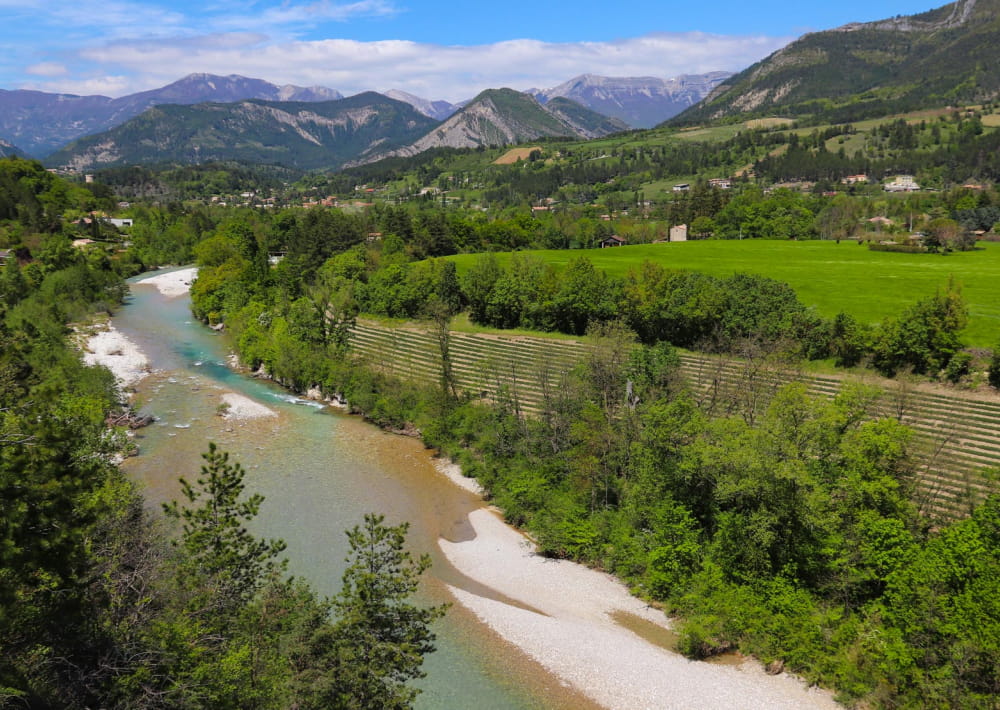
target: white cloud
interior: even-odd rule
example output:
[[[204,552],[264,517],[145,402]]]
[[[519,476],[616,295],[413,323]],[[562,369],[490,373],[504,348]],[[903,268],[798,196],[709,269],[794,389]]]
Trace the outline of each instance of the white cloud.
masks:
[[[533,40],[513,40],[480,46],[441,46],[398,40],[363,42],[345,39],[272,43],[261,33],[222,33],[189,38],[113,42],[80,50],[79,59],[88,69],[88,76],[59,78],[48,83],[48,89],[81,93],[81,85],[92,86],[96,75],[113,74],[115,83],[124,76],[131,77],[121,91],[125,93],[161,86],[189,73],[239,74],[280,83],[327,86],[349,94],[376,88],[398,88],[430,99],[463,100],[486,88],[548,88],[584,72],[609,76],[654,76],[666,78],[686,73],[742,69],[788,43],[793,37],[732,36],[697,33],[654,34],[611,42],[552,43]],[[355,5],[381,5],[377,2]]]
[[[65,65],[55,62],[45,62],[32,65],[25,69],[26,73],[37,76],[54,77],[67,75],[69,72]]]
[[[300,4],[286,2],[263,10],[260,14],[251,15],[242,12],[231,15],[221,15],[211,23],[218,29],[233,28],[244,30],[255,28],[265,28],[273,30],[279,27],[291,25],[307,25],[311,26],[330,21],[343,22],[359,17],[382,17],[396,15],[398,11],[393,4],[384,0],[360,0],[356,2],[346,3],[331,2],[327,0],[318,0],[310,3]]]

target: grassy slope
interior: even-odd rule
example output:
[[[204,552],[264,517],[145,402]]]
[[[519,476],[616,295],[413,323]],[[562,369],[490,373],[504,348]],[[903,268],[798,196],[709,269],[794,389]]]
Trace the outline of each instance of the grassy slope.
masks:
[[[963,336],[969,345],[986,347],[995,345],[1000,336],[1000,243],[983,243],[978,251],[945,255],[872,252],[851,242],[805,241],[710,241],[632,246],[619,249],[529,252],[560,268],[573,258],[584,255],[598,267],[613,275],[622,276],[631,268],[647,260],[672,268],[701,271],[720,276],[743,272],[762,274],[792,285],[802,301],[828,318],[843,310],[866,322],[875,323],[944,287],[952,274],[961,285],[970,310],[970,324]],[[453,257],[461,271],[475,260],[474,254]]]

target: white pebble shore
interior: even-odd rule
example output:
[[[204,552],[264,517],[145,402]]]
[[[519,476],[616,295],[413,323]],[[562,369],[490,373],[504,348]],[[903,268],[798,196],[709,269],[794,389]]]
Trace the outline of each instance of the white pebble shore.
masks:
[[[87,339],[83,359],[87,365],[104,365],[114,374],[120,390],[135,385],[147,375],[149,370],[148,360],[135,344],[109,324],[106,329],[96,333]]]
[[[188,292],[193,281],[197,275],[197,267],[188,268],[156,275],[140,280],[137,284],[151,285],[156,287],[163,295],[171,298],[181,296]]]
[[[748,661],[737,667],[691,661],[649,642],[615,622],[611,614],[623,611],[668,628],[665,616],[631,595],[625,586],[610,576],[574,563],[546,559],[536,555],[532,543],[485,508],[473,512],[468,516],[477,536],[465,542],[438,541],[445,555],[461,573],[536,612],[451,587],[456,599],[495,631],[571,686],[607,708],[649,709],[685,708],[760,709],[840,708],[831,695],[786,674],[769,676],[758,662]]]

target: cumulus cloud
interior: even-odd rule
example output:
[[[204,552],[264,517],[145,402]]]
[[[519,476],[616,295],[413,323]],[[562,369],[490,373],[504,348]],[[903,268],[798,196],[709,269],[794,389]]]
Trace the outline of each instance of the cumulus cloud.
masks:
[[[429,99],[464,100],[489,87],[548,88],[585,72],[607,76],[653,76],[666,78],[686,73],[742,69],[788,43],[791,37],[713,35],[704,33],[663,33],[609,42],[546,42],[535,40],[513,40],[483,45],[435,45],[402,40],[362,41],[343,39],[274,42],[262,33],[242,32],[187,37],[169,41],[121,41],[85,48],[78,53],[81,64],[121,77],[131,77],[124,92],[154,88],[193,72],[245,75],[278,83],[328,86],[350,95],[364,90],[397,88]],[[48,89],[81,93],[78,82],[93,82],[85,77],[60,77],[46,83]]]

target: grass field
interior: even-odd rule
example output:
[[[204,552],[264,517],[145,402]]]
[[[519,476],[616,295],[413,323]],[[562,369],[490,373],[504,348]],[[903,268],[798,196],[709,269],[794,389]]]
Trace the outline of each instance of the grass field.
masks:
[[[944,255],[873,252],[852,242],[810,241],[803,242],[750,240],[736,241],[708,241],[630,246],[620,248],[579,251],[573,250],[528,252],[559,268],[574,258],[584,255],[598,267],[615,276],[622,276],[646,260],[671,268],[699,271],[718,276],[724,276],[739,272],[762,274],[791,285],[805,304],[814,307],[823,316],[830,317],[844,311],[865,322],[876,323],[945,287],[952,275],[960,285],[969,309],[969,326],[963,335],[966,343],[971,346],[992,347],[1000,340],[1000,243],[982,243],[976,251]],[[461,272],[476,259],[475,255],[452,256]],[[502,262],[509,258],[510,254],[498,254]]]

